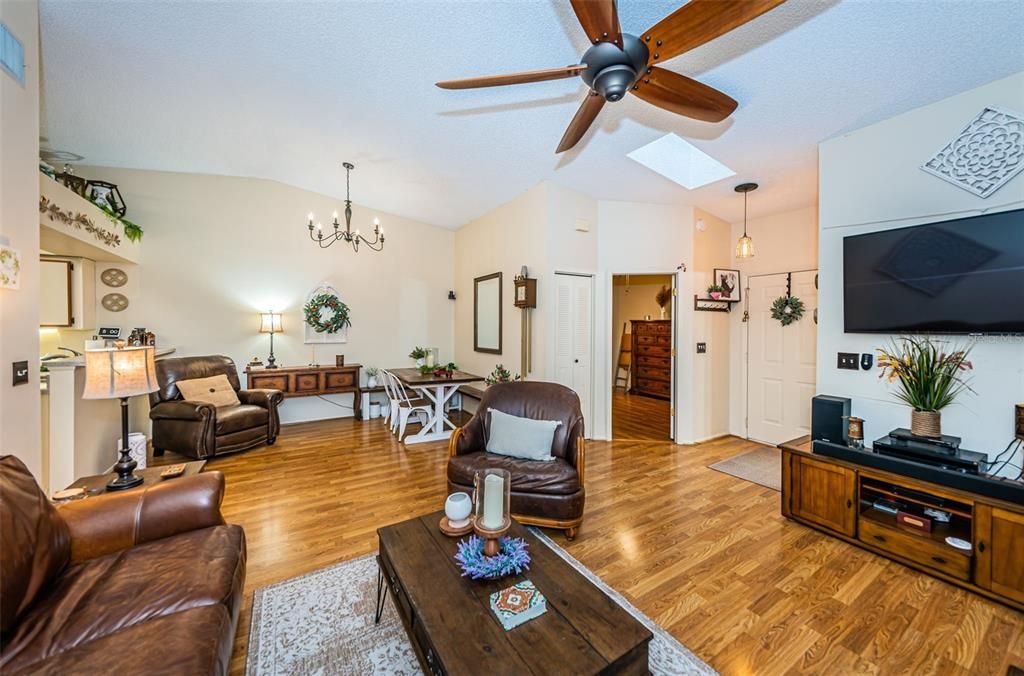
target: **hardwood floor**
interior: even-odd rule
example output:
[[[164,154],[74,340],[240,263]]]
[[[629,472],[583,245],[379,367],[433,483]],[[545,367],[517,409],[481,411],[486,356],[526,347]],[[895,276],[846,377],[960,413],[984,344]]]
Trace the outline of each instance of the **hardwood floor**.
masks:
[[[612,394],[612,435],[614,439],[625,440],[643,440],[666,441],[670,440],[670,401],[637,395],[629,395],[615,389]]]
[[[624,441],[587,443],[587,516],[574,542],[551,530],[554,539],[722,674],[844,673],[925,674],[1005,674],[1009,664],[1024,664],[1024,615],[784,519],[779,512],[779,493],[705,467],[756,445],[732,437],[692,447],[675,446],[668,442]],[[249,553],[246,593],[232,664],[232,674],[243,672],[253,589],[376,550],[376,527],[441,507],[444,498],[445,443],[401,446],[379,421],[358,422],[348,419],[285,427],[277,445],[215,460],[206,466],[226,474],[225,517],[245,527]]]

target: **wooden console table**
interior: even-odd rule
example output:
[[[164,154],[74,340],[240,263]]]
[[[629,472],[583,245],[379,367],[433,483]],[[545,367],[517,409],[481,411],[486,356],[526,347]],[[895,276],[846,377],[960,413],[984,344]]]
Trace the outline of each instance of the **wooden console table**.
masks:
[[[1024,506],[823,455],[812,452],[810,438],[806,436],[782,444],[782,512],[784,516],[906,565],[1024,611]],[[881,498],[902,504],[901,510],[917,513],[928,507],[948,512],[950,523],[933,522],[931,532],[908,528],[898,523],[896,516],[874,508],[872,504]],[[971,550],[960,550],[946,543],[947,535],[970,542]]]
[[[355,418],[361,419],[361,411],[360,364],[349,364],[344,366],[313,366],[281,367],[270,369],[263,367],[246,367],[247,385],[248,389],[278,389],[287,397],[298,397],[330,394],[353,393],[353,407]]]

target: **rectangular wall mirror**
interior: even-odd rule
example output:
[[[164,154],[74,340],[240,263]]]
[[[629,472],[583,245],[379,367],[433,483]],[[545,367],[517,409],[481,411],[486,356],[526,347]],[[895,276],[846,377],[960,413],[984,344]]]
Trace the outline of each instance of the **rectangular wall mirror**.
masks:
[[[502,272],[492,274],[474,278],[474,350],[478,352],[502,354]]]

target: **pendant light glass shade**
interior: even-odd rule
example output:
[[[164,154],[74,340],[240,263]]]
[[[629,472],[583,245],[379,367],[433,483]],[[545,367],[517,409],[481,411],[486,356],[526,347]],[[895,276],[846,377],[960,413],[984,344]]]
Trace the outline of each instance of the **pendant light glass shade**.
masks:
[[[735,253],[735,258],[752,258],[754,255],[754,248],[752,239],[747,235],[747,194],[759,186],[755,183],[743,183],[734,188],[735,192],[740,192],[744,194],[744,229],[742,237],[737,242]]]

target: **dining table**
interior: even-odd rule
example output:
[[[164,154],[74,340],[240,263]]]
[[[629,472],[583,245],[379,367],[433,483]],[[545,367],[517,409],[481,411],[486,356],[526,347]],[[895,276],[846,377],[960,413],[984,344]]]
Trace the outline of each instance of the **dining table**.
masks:
[[[458,390],[460,386],[468,383],[485,381],[484,377],[457,370],[448,375],[423,374],[418,368],[397,368],[389,370],[404,386],[414,390],[432,404],[433,412],[427,423],[416,433],[405,437],[404,444],[415,444],[448,439],[457,426],[446,416],[446,405]]]

